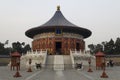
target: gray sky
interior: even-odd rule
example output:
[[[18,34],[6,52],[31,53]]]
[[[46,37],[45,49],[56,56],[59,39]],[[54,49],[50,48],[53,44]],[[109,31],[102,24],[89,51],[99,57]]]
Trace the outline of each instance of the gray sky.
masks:
[[[117,37],[120,37],[120,0],[0,0],[0,42],[4,42],[7,40],[9,40],[9,44],[11,44],[13,42],[18,41],[25,42],[31,44],[32,39],[29,38],[25,36],[25,31],[31,28],[41,25],[50,19],[54,14],[56,10],[56,6],[59,5],[61,6],[61,10],[64,16],[71,22],[81,27],[83,27],[91,30],[92,32],[92,36],[86,39],[85,38],[86,44],[87,45],[92,43],[95,44],[100,43],[103,41],[109,41],[112,37],[115,41]]]

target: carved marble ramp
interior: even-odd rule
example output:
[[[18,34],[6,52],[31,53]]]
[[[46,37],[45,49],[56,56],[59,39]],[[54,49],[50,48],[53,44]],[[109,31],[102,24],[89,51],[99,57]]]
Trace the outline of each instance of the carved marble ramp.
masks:
[[[54,58],[54,70],[64,70],[64,60],[63,55],[55,55]]]

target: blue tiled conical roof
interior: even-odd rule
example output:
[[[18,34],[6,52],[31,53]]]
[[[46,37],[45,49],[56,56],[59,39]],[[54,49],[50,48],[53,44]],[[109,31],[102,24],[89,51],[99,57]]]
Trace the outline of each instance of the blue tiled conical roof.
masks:
[[[60,7],[58,7],[57,10],[51,19],[42,25],[28,30],[28,31],[25,32],[26,36],[31,37],[29,38],[33,38],[35,35],[46,32],[54,32],[56,28],[61,28],[63,32],[67,32],[76,33],[81,35],[85,38],[89,37],[91,35],[91,31],[87,29],[79,27],[68,21],[63,15],[60,10]]]

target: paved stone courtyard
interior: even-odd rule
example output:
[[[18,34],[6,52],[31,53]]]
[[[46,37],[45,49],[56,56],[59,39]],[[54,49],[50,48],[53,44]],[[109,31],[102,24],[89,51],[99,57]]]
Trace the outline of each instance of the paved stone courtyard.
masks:
[[[106,72],[109,77],[110,78],[100,78],[100,77],[102,73],[102,71],[101,70],[97,70],[93,69],[93,72],[90,73],[86,71],[88,70],[87,68],[82,70],[68,69],[61,71],[55,71],[51,69],[47,69],[35,70],[34,68],[33,72],[27,72],[27,69],[23,68],[20,71],[20,75],[21,73],[22,77],[14,78],[13,75],[14,75],[16,71],[10,71],[10,68],[7,66],[1,66],[0,69],[0,80],[120,80],[120,67],[116,66],[112,68],[110,67],[106,69]]]

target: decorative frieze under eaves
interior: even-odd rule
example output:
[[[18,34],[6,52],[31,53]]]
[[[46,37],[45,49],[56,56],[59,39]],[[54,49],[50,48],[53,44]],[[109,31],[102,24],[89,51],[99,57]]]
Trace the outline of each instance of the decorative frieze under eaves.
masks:
[[[63,33],[58,35],[54,33],[50,32],[52,33],[45,33],[39,34],[35,36],[34,37],[33,39],[35,40],[43,38],[55,38],[53,37],[58,38],[64,38],[62,37],[66,38],[70,38],[83,39],[83,36],[79,35],[80,34],[68,33]]]

